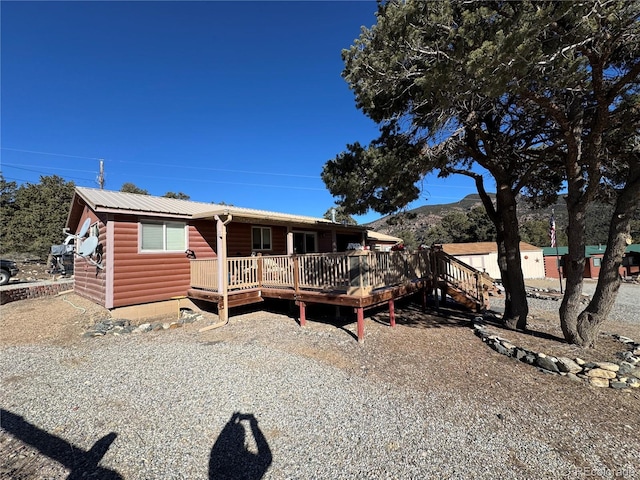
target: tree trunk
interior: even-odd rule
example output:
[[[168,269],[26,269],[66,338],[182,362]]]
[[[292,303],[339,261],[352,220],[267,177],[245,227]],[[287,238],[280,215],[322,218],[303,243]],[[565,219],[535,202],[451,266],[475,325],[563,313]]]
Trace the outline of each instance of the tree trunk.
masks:
[[[526,326],[528,311],[528,305],[521,263],[519,244],[520,240],[519,233],[516,196],[507,183],[498,181],[499,175],[493,174],[497,184],[496,204],[495,208],[484,188],[481,176],[475,177],[477,189],[486,211],[496,228],[496,239],[498,250],[498,264],[502,279],[503,286],[505,290],[505,311],[502,319],[506,327],[513,329],[526,330]]]
[[[521,258],[519,245],[520,241],[515,196],[509,188],[499,188],[496,199],[498,216],[503,219],[502,228],[497,229],[498,257],[498,263],[502,278],[502,282],[505,289],[505,309],[503,320],[505,326],[511,329],[526,330],[527,325],[528,305],[524,280],[521,263]]]
[[[630,168],[629,180],[617,199],[608,235],[607,248],[603,257],[596,290],[590,303],[580,314],[577,319],[577,332],[579,336],[579,344],[588,347],[595,346],[600,325],[606,320],[615,302],[621,281],[619,271],[626,248],[627,240],[631,237],[630,232],[633,213],[640,203],[640,172],[636,169]]]
[[[567,199],[568,221],[567,231],[568,245],[568,253],[565,259],[563,271],[565,272],[566,284],[564,296],[559,310],[561,327],[565,338],[569,343],[581,345],[581,340],[577,328],[578,317],[580,312],[580,305],[582,298],[582,291],[585,263],[585,233],[586,227],[585,214],[586,204],[577,200],[573,200],[570,192]]]

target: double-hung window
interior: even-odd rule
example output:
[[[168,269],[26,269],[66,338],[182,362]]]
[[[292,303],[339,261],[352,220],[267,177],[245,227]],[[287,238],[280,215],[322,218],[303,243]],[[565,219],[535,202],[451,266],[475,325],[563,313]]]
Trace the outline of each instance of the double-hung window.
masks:
[[[272,250],[272,242],[271,227],[255,227],[255,225],[252,229],[252,250]]]
[[[172,252],[184,252],[186,249],[186,241],[185,224],[180,222],[141,222],[141,251]]]

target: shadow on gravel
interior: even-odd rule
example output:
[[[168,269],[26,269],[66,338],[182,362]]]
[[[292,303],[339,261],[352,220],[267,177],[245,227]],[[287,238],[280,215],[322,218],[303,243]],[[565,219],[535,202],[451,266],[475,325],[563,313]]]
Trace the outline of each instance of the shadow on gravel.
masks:
[[[537,330],[528,329],[524,330],[514,330],[521,334],[526,335],[537,338],[556,342],[560,344],[565,344],[568,342],[563,337],[555,335],[554,334]],[[488,316],[484,318],[484,323],[500,330],[506,335],[510,332],[515,331],[506,327],[502,321],[496,319],[492,319]]]
[[[255,415],[236,412],[231,417],[223,429],[212,448],[209,463],[209,479],[246,480],[258,480],[262,478],[272,463],[272,454],[267,441],[259,427]],[[248,423],[250,433],[247,436],[247,429],[243,423]]]
[[[428,300],[426,310],[423,311],[421,303],[414,298],[410,297],[395,301],[396,324],[416,328],[422,328],[427,329],[449,327],[469,327],[473,318],[478,315],[453,302],[440,303],[438,308],[435,307],[435,302]],[[386,304],[370,310],[369,315],[372,320],[383,325],[389,325],[390,323],[388,306]]]
[[[97,478],[105,480],[123,480],[122,476],[117,472],[98,465],[118,435],[112,432],[98,440],[88,452],[66,441],[39,428],[24,420],[24,418],[1,408],[0,413],[0,427],[21,441],[35,448],[48,457],[70,470],[67,480],[77,480],[85,478]]]

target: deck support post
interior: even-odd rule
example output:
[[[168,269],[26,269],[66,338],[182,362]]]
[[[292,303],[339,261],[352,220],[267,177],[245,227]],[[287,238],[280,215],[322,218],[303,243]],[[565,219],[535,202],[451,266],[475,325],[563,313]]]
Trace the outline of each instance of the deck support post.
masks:
[[[357,309],[356,307],[357,319],[357,332],[358,342],[361,343],[364,341],[364,308],[362,307],[358,307]]]
[[[303,327],[306,325],[306,304],[303,302],[298,302],[299,306],[299,316],[300,326]]]
[[[228,321],[228,289],[229,277],[227,261],[227,249],[226,226],[232,219],[232,215],[228,213],[224,222],[218,214],[213,217],[216,221],[217,251],[216,251],[218,262],[218,291],[222,296],[222,302],[218,304],[218,313],[220,320],[224,322]]]
[[[390,325],[392,328],[396,326],[395,309],[394,302],[394,298],[390,299],[388,303],[389,305],[389,311]]]
[[[421,290],[422,310],[423,313],[426,312],[427,308],[427,288],[425,287],[424,286]]]

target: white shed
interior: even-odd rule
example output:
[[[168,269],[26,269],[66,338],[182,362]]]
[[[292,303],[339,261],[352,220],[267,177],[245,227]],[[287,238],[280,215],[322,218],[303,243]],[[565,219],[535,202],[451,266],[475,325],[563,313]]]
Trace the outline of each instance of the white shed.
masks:
[[[484,271],[495,279],[500,279],[501,276],[497,260],[497,244],[494,242],[477,242],[475,243],[458,243],[442,244],[443,250],[463,262],[481,271]],[[524,242],[520,242],[521,261],[524,278],[529,279],[545,278],[545,273],[543,252],[542,248],[536,247],[530,244]]]

